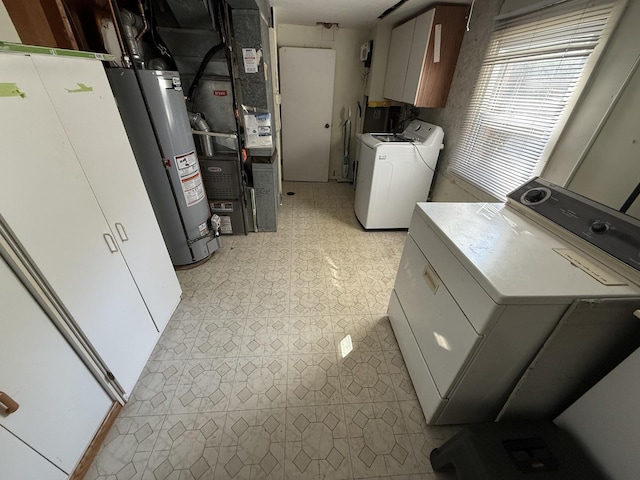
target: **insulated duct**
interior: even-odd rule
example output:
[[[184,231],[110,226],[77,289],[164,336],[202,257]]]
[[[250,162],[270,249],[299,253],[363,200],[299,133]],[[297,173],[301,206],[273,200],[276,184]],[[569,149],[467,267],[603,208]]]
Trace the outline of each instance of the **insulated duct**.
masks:
[[[140,47],[137,38],[138,32],[145,28],[146,28],[146,22],[139,16],[126,9],[121,9],[120,14],[122,25],[123,33],[131,54],[132,58],[138,65],[143,66],[144,62],[141,54]]]
[[[190,124],[192,129],[203,132],[208,133],[210,132],[209,126],[202,116],[198,113],[187,112]],[[213,156],[214,154],[213,142],[211,137],[206,135],[198,135],[202,149],[206,157],[207,156]]]

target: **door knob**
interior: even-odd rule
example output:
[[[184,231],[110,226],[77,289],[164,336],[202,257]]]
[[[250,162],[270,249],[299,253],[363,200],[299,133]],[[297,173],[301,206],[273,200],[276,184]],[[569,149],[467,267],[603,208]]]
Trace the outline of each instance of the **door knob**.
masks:
[[[328,124],[327,122],[324,126],[325,128],[329,128],[330,126],[329,122]]]
[[[5,405],[5,413],[8,415],[15,412],[19,408],[19,404],[13,400],[10,396],[0,390],[0,404]]]

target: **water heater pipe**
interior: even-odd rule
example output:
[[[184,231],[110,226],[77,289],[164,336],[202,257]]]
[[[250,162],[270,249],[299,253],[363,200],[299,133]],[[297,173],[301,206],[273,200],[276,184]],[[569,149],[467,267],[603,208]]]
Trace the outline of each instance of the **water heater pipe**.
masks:
[[[187,112],[190,124],[193,129],[196,130],[208,133],[210,130],[208,125],[204,118],[198,113]],[[214,156],[214,151],[212,139],[210,136],[199,136],[203,151],[206,156]]]

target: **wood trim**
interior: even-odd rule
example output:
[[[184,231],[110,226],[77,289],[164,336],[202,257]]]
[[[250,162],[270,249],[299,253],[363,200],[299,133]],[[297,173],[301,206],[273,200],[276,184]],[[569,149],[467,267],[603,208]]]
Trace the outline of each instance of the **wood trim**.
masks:
[[[82,480],[87,473],[101,446],[114,423],[118,415],[122,409],[122,405],[116,401],[113,404],[80,460],[68,480]]]
[[[469,5],[437,5],[428,46],[417,92],[415,106],[422,107],[441,108],[445,106],[455,70],[459,53],[465,32],[466,20],[469,10]],[[434,36],[433,32],[436,24],[442,24],[440,62],[433,63],[434,51]]]
[[[25,44],[70,49],[77,49],[77,44],[71,32],[68,28],[68,22],[59,0],[41,0],[25,2],[24,0],[2,0],[21,40]]]
[[[77,50],[79,49],[78,44],[72,32],[71,26],[64,7],[61,0],[40,0],[44,12],[47,17],[49,25],[58,45],[67,45],[61,48]]]

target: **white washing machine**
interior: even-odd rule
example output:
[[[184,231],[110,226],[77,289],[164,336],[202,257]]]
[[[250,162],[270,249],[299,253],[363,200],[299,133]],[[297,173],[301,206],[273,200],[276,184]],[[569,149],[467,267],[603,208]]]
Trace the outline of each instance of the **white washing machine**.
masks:
[[[401,135],[385,133],[369,133],[359,136],[358,166],[355,187],[355,200],[354,207],[357,218],[365,229],[391,229],[408,228],[415,204],[427,200],[440,151],[443,147],[444,134],[441,127],[418,120],[413,120]]]

